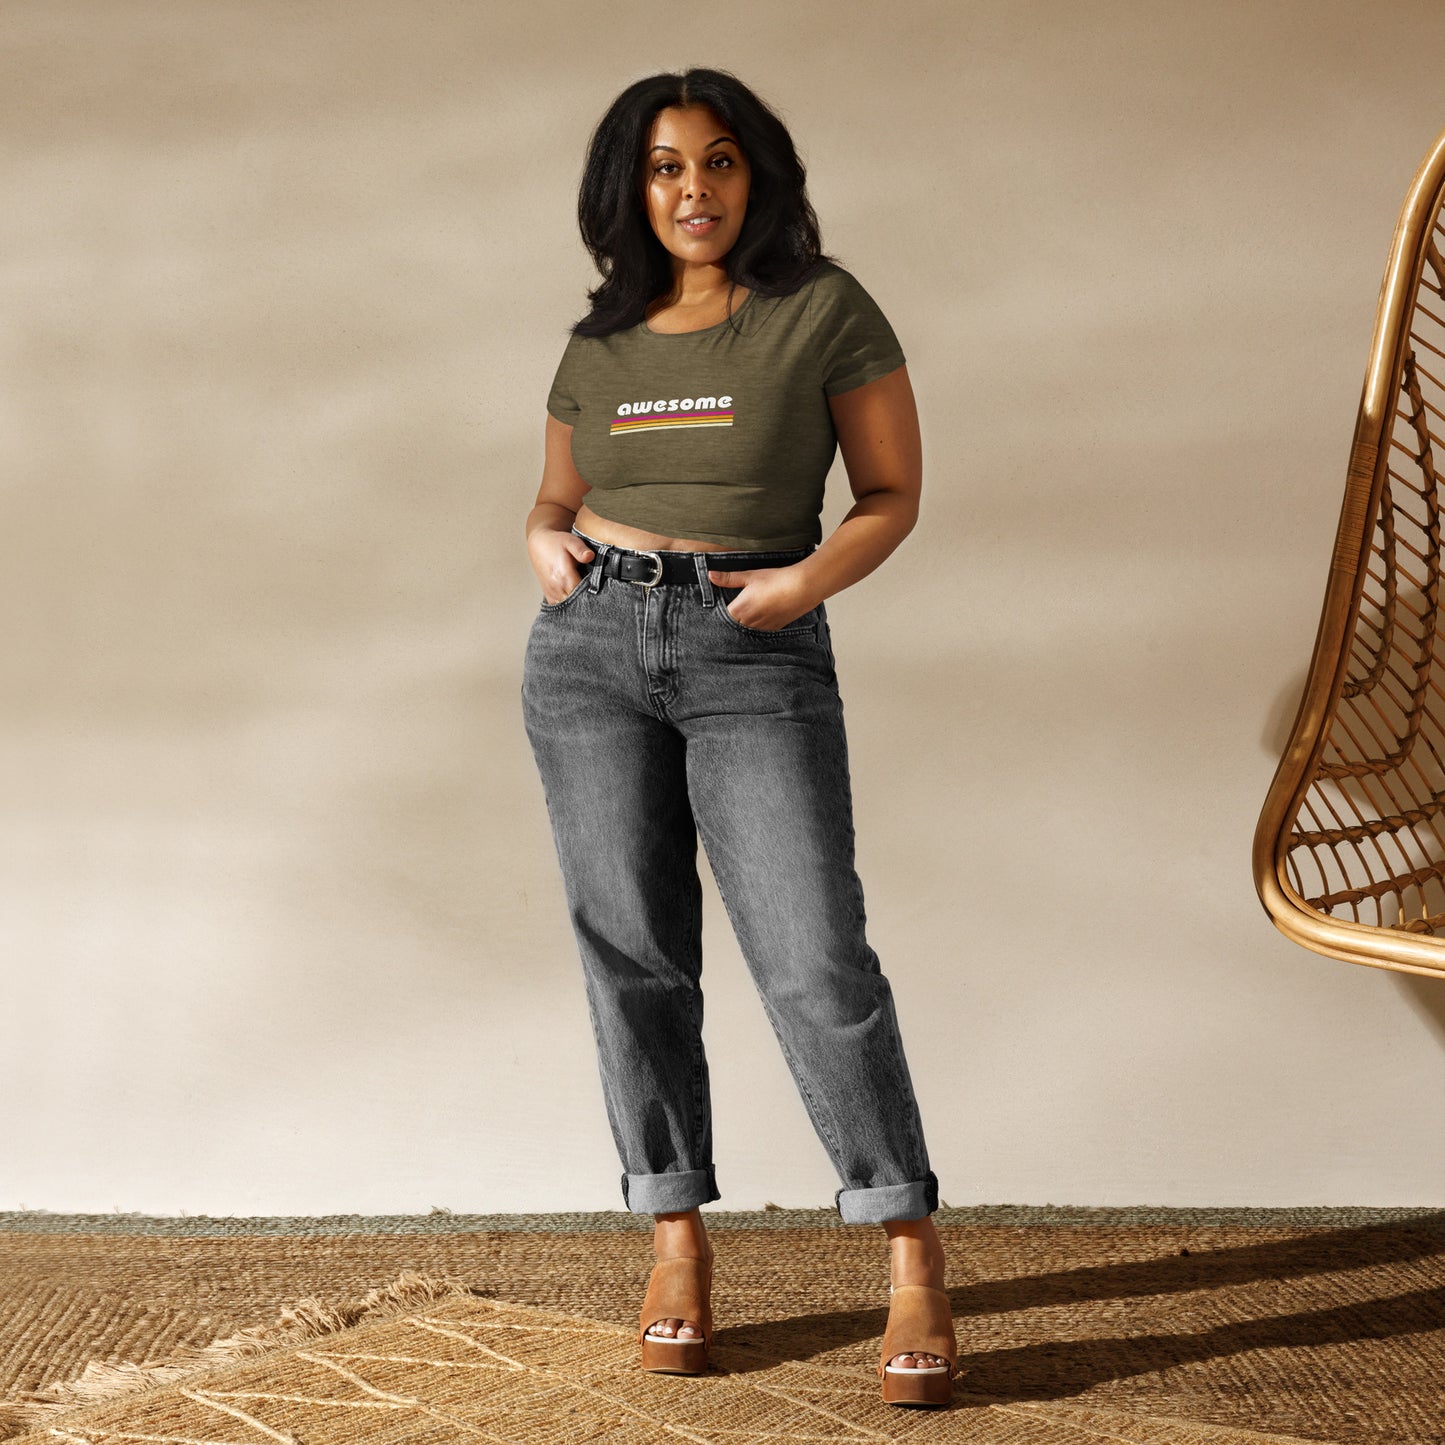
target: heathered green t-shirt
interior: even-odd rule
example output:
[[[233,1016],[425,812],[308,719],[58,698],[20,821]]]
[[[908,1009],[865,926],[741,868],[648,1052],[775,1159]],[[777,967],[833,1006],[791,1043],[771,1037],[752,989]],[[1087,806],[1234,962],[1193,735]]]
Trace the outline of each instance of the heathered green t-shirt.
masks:
[[[703,330],[678,334],[651,332],[645,322],[605,337],[570,337],[547,399],[548,412],[571,427],[573,465],[590,487],[585,503],[601,517],[654,533],[754,550],[792,548],[820,542],[824,485],[838,444],[826,398],[878,379],[906,362],[898,340],[880,308],[850,272],[827,262],[795,294],[776,298],[749,292],[731,318]]]

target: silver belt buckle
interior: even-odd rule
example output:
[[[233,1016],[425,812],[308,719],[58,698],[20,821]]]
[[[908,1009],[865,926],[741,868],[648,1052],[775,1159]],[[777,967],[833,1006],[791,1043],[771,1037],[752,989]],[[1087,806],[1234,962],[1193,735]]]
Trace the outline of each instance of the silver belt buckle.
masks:
[[[657,569],[656,576],[649,580],[638,579],[634,578],[628,580],[649,590],[661,581],[664,571],[663,561],[659,553],[651,551],[639,551],[635,554],[650,558],[656,563]]]

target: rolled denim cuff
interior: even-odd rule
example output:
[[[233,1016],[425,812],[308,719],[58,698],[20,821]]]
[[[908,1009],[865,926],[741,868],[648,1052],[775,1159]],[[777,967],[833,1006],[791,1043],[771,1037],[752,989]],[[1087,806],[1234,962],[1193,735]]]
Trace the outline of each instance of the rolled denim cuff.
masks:
[[[843,1221],[852,1224],[879,1224],[894,1220],[910,1220],[924,1217],[938,1209],[938,1186],[935,1174],[930,1169],[922,1180],[901,1184],[861,1188],[841,1188],[835,1192],[835,1206]]]
[[[624,1172],[621,1177],[623,1197],[629,1211],[641,1214],[685,1212],[722,1197],[716,1185],[714,1167],[710,1164],[703,1169],[655,1174],[631,1174]]]

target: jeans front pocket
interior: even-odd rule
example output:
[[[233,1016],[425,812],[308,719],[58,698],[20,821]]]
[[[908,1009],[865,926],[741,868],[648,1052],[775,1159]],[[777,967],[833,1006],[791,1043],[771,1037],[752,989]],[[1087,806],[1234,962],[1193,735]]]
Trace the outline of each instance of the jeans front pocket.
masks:
[[[715,611],[736,631],[744,635],[763,639],[817,634],[817,607],[810,609],[789,625],[779,629],[764,629],[754,628],[740,622],[731,615],[727,607],[742,589],[738,587],[724,587],[713,583],[715,598]]]
[[[591,563],[582,568],[582,573],[580,581],[565,597],[554,603],[546,601],[545,596],[540,605],[540,610],[544,612],[555,612],[570,605],[586,588],[590,579]]]

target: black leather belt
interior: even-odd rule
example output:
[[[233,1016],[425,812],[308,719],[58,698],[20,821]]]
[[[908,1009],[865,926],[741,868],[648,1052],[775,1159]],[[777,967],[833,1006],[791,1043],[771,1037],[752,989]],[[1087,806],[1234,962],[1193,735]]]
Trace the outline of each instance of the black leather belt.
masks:
[[[698,584],[698,572],[694,561],[695,553],[667,551],[659,552],[639,551],[611,546],[599,562],[586,565],[600,566],[603,576],[636,583],[648,587],[661,584]],[[709,557],[708,567],[713,570],[730,570],[740,562],[746,570],[790,565],[808,555],[812,549],[803,548],[770,553],[751,554],[745,551],[700,554]]]

